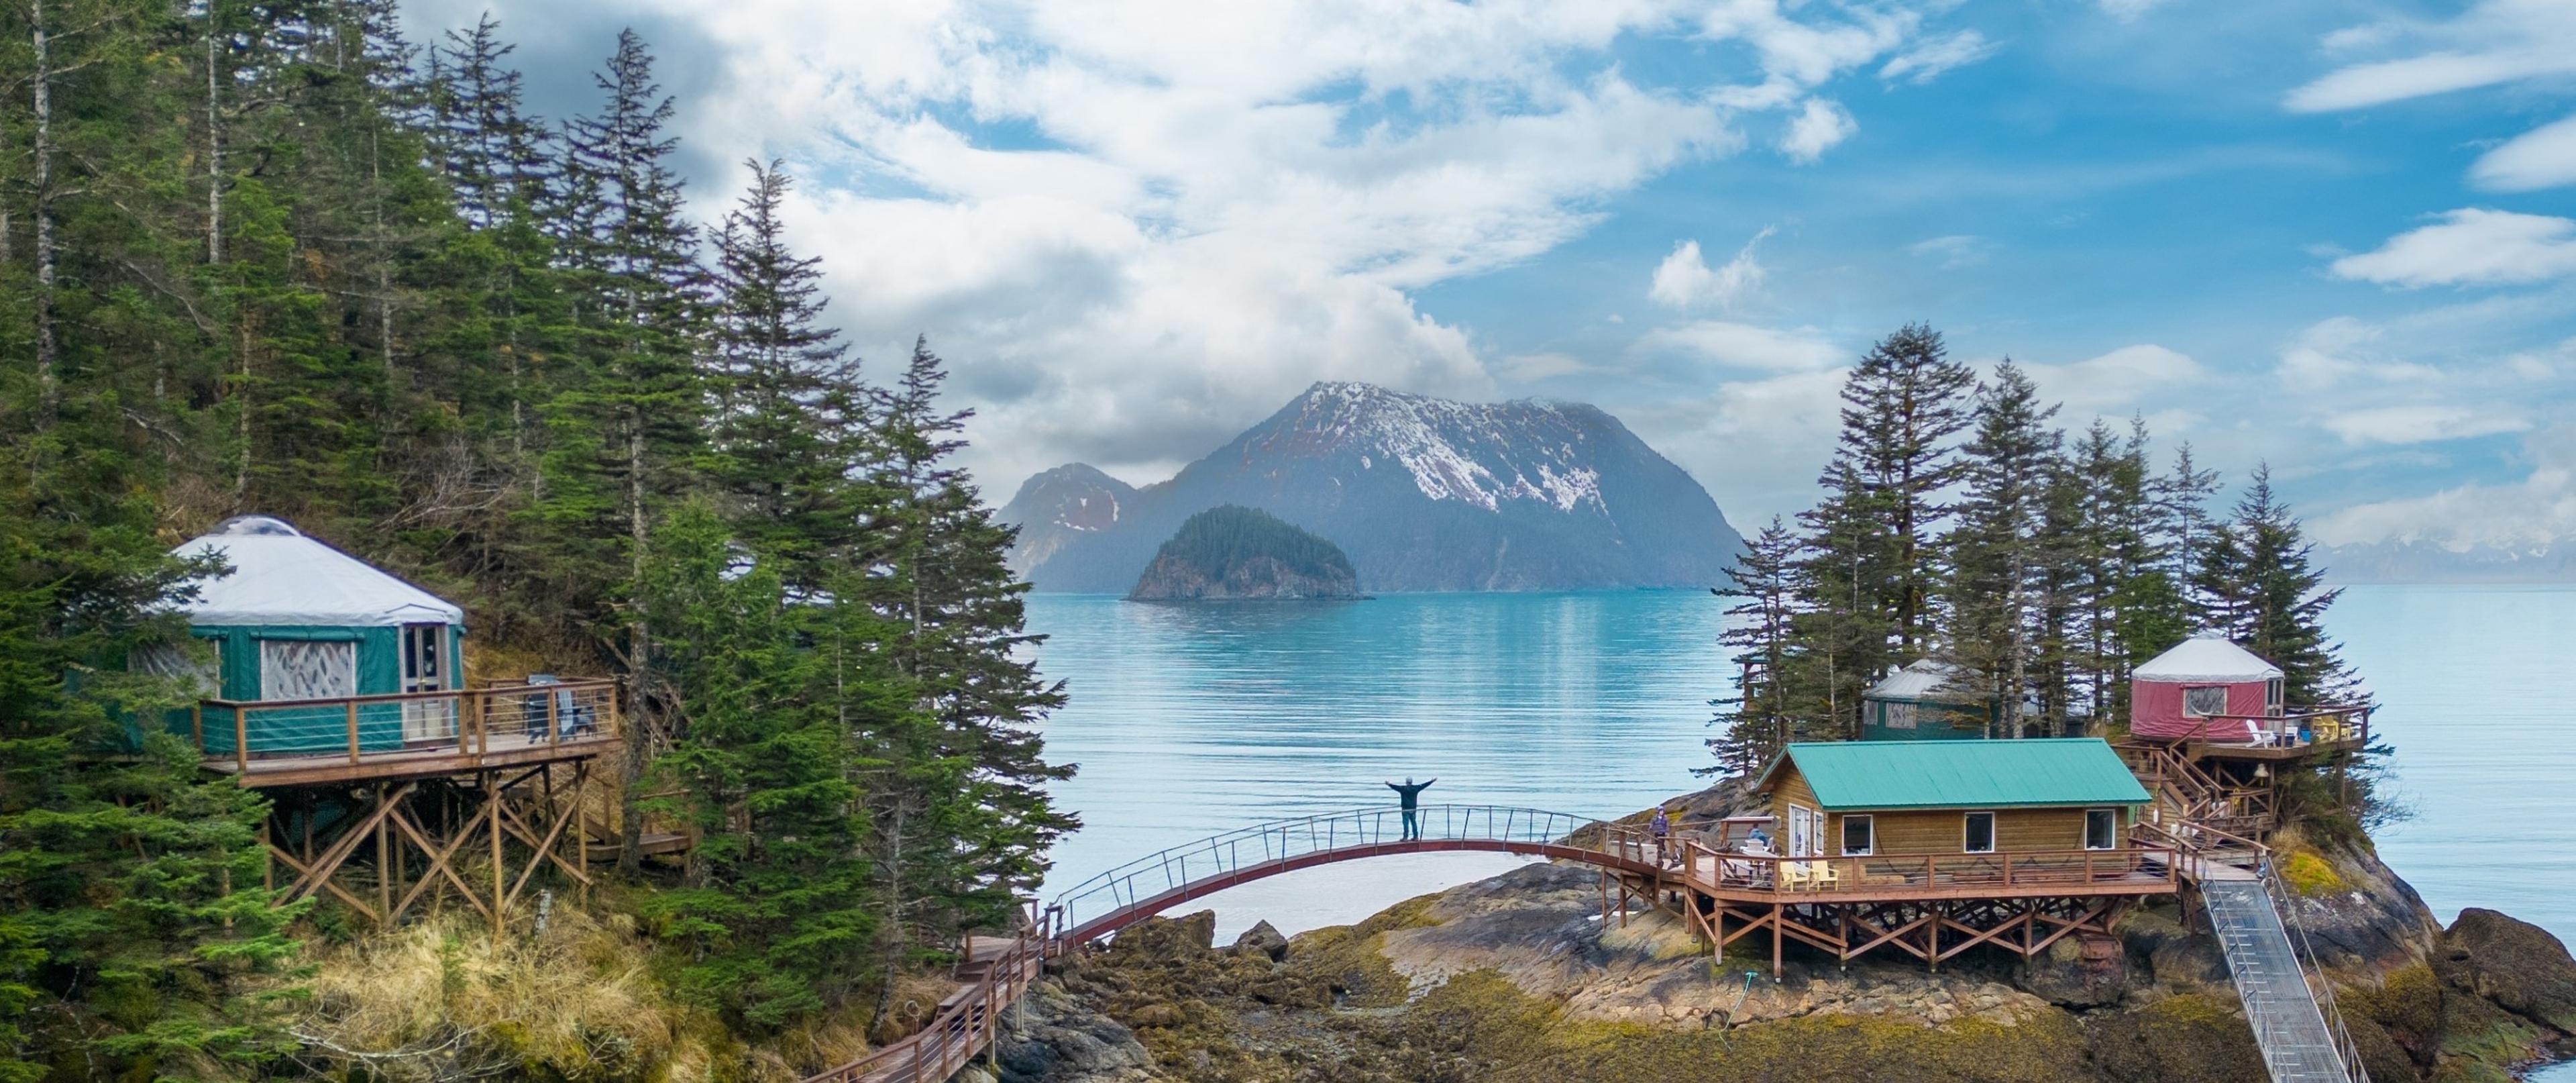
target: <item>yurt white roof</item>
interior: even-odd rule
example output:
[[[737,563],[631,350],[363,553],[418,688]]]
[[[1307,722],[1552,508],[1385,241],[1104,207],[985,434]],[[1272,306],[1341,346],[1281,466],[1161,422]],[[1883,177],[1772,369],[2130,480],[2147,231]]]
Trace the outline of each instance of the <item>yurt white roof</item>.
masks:
[[[380,627],[414,623],[464,624],[463,609],[426,591],[304,535],[278,519],[244,515],[227,521],[210,533],[180,545],[173,552],[181,557],[220,552],[232,569],[229,575],[198,581],[198,598],[181,607],[196,625],[288,625],[330,627]]]
[[[2137,668],[2133,673],[2136,679],[2164,683],[2237,683],[2276,679],[2285,676],[2281,669],[2233,642],[2215,635],[2204,635],[2188,639]]]

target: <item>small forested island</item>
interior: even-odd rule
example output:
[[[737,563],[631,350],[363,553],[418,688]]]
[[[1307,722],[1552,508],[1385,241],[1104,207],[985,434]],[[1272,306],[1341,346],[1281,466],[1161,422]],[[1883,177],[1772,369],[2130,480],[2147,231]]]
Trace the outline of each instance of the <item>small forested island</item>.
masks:
[[[1130,600],[1320,599],[1356,597],[1359,592],[1352,562],[1333,542],[1257,509],[1228,504],[1192,515],[1160,549],[1129,595]]]

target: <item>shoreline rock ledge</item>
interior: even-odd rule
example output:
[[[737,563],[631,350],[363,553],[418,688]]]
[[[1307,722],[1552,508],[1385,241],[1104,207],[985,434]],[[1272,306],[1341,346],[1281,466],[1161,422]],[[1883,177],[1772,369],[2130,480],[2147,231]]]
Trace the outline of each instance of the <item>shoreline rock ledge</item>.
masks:
[[[1920,965],[1865,958],[1846,968],[1792,945],[1783,981],[1770,981],[1768,941],[1711,963],[1678,917],[1641,911],[1623,926],[1599,921],[1596,875],[1583,867],[1542,863],[1393,906],[1355,925],[1312,930],[1283,941],[1265,925],[1225,948],[1213,943],[1213,911],[1133,925],[1105,947],[1056,961],[1033,999],[1026,1028],[1003,1035],[998,1083],[1604,1083],[1764,1080],[1786,1083],[2261,1083],[2267,1075],[2207,924],[2163,899],[2124,918],[2114,958],[2086,958],[2073,944],[2029,963],[1970,952],[1929,973]],[[2287,901],[2314,936],[2373,1083],[2504,1083],[2576,1041],[2576,959],[2547,931],[2490,910],[2468,909],[2446,930],[2364,842],[2319,846],[2293,841],[2333,871]]]

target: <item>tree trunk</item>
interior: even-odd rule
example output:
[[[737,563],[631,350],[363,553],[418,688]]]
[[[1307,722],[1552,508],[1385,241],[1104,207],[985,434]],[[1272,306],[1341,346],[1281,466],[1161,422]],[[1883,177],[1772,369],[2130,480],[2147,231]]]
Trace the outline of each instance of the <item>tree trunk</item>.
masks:
[[[49,431],[58,409],[57,266],[52,180],[53,155],[50,51],[43,0],[30,0],[33,58],[33,132],[34,240],[37,278],[36,319],[36,363],[38,390],[37,431]]]
[[[209,0],[205,44],[206,81],[207,207],[206,251],[208,264],[218,264],[223,260],[222,239],[222,146],[220,122],[219,50],[219,5],[217,0]]]
[[[630,677],[637,705],[636,723],[626,734],[625,780],[630,798],[623,809],[619,871],[632,874],[640,870],[640,845],[643,832],[642,810],[632,801],[633,786],[642,777],[650,749],[649,712],[644,709],[644,695],[651,662],[649,628],[642,611],[642,598],[635,598],[630,623]],[[645,531],[642,422],[637,408],[627,407],[627,488],[630,536],[630,572],[639,589],[644,573],[646,535]]]

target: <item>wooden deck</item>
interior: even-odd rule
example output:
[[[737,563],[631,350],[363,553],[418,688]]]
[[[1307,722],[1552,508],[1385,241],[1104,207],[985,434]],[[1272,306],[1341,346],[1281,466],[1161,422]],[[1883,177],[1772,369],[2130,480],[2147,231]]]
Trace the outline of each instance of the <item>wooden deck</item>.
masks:
[[[2172,850],[2150,845],[2091,851],[1788,858],[1714,852],[1694,842],[1685,843],[1663,874],[1676,885],[1721,901],[1762,904],[1864,903],[2170,894],[2176,890],[2179,864]]]
[[[562,683],[290,701],[205,701],[192,712],[191,734],[210,770],[236,775],[240,785],[257,788],[406,780],[586,760],[623,748],[622,720],[613,680],[581,680]]]

